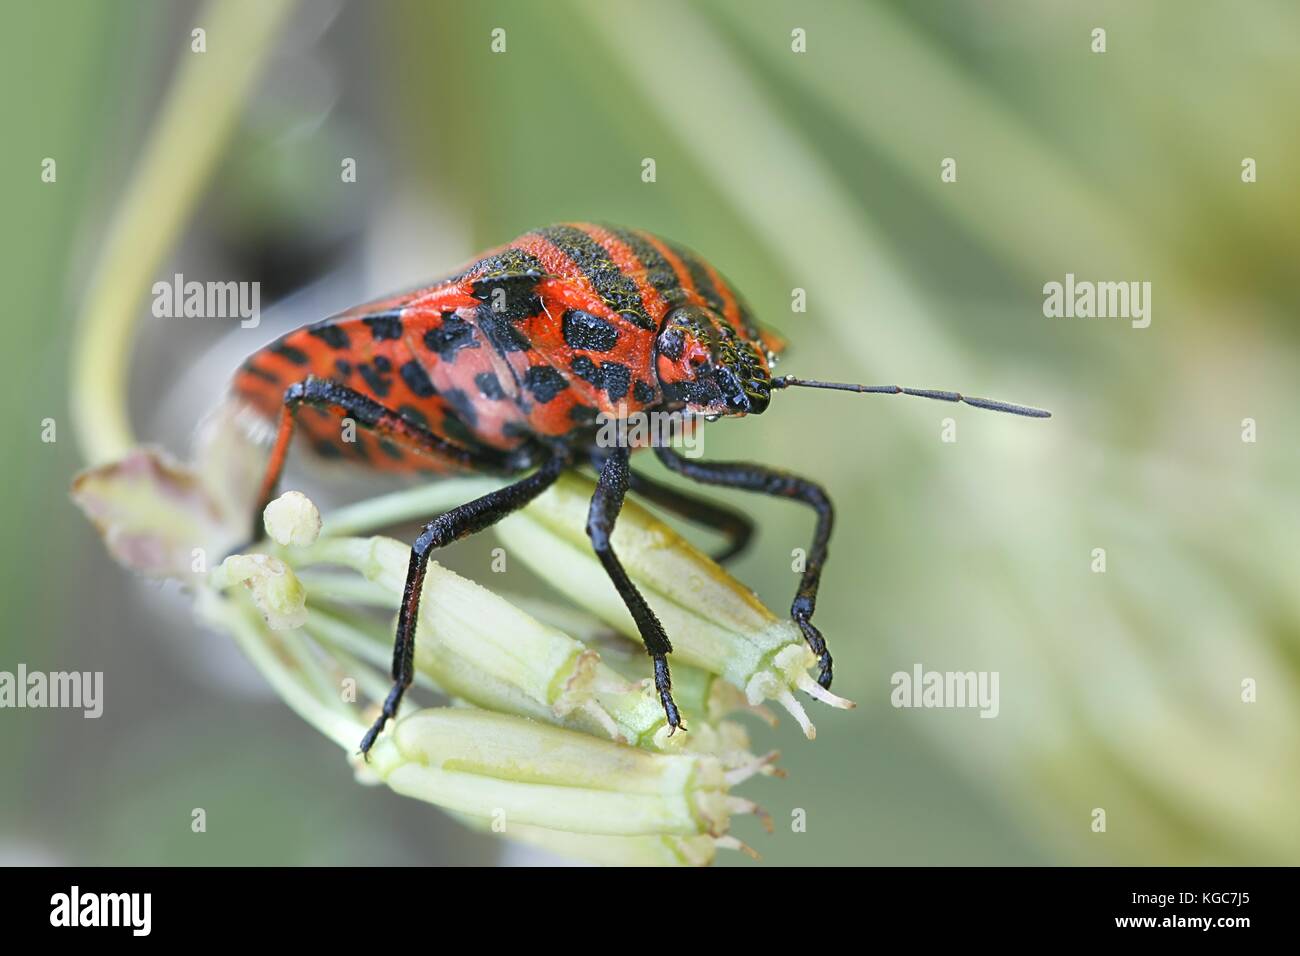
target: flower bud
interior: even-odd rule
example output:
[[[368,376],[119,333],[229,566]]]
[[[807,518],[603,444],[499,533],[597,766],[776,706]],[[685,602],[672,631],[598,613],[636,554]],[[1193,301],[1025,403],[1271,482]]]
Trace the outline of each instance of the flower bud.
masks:
[[[628,661],[630,678],[605,664],[600,655],[551,624],[541,621],[511,602],[431,561],[424,581],[415,650],[415,668],[447,694],[478,707],[538,719],[639,746],[719,755],[728,771],[755,763],[746,742],[730,732],[723,746],[703,721],[721,713],[722,695],[711,695],[714,676],[694,668],[684,667],[681,685],[690,704],[699,703],[696,735],[669,735],[661,703],[646,687],[646,657],[636,654],[639,671]],[[395,540],[378,538],[324,538],[315,546],[287,555],[299,564],[328,563],[354,568],[383,590],[395,607],[405,582],[409,550]],[[308,629],[316,637],[354,649],[367,643],[386,645],[390,634],[373,635],[373,628],[340,610],[312,605]],[[318,588],[313,577],[313,602],[328,598],[337,580]],[[566,623],[580,622],[581,614],[553,614]],[[619,636],[620,651],[630,645]]]
[[[282,560],[263,554],[239,554],[228,557],[211,575],[210,582],[214,588],[225,589],[240,584],[249,589],[256,605],[272,630],[288,630],[300,627],[307,621],[306,592],[294,573]]]
[[[718,760],[702,756],[654,753],[512,716],[473,709],[436,708],[418,711],[402,719],[372,752],[370,767],[393,790],[473,817],[501,822],[507,834],[512,823],[579,833],[610,835],[724,835],[732,813],[756,811],[752,803],[729,795],[729,783]]]
[[[263,513],[264,526],[269,537],[282,547],[307,547],[316,541],[320,533],[322,521],[319,511],[311,500],[298,491],[289,491],[268,503]]]

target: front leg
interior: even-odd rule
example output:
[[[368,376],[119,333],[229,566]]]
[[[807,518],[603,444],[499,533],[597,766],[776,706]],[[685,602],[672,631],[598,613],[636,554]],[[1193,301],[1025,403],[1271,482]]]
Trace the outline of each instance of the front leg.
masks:
[[[668,447],[655,447],[655,453],[669,470],[703,483],[736,488],[796,500],[810,507],[816,513],[816,525],[799,588],[791,607],[791,614],[819,661],[818,684],[829,689],[833,676],[833,662],[821,632],[811,623],[834,520],[833,506],[826,492],[820,485],[787,472],[750,463],[706,463],[684,458]]]
[[[402,697],[414,678],[415,629],[419,611],[420,598],[430,553],[452,542],[486,529],[511,513],[525,506],[553,484],[570,463],[568,451],[558,445],[548,460],[536,472],[517,482],[448,511],[427,524],[413,545],[398,618],[392,667],[393,686],[385,701],[380,715],[365,735],[360,746],[361,754],[367,754],[388,721],[396,716]]]
[[[670,735],[678,729],[686,730],[671,694],[671,679],[667,656],[673,649],[659,620],[623,568],[612,547],[610,539],[629,485],[629,450],[625,447],[612,449],[601,465],[597,485],[590,504],[587,527],[587,533],[597,556],[631,614],[648,653],[652,659],[655,685],[670,728]]]

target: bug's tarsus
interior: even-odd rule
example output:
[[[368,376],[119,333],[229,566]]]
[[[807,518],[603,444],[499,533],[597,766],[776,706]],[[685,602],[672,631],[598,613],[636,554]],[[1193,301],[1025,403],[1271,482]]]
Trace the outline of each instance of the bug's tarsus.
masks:
[[[833,661],[823,636],[812,621],[822,570],[827,557],[829,540],[834,521],[834,509],[829,497],[820,485],[791,473],[755,464],[739,462],[726,463],[704,462],[688,459],[667,447],[655,446],[655,453],[669,470],[702,483],[741,489],[797,501],[811,508],[816,513],[816,525],[798,590],[791,607],[791,617],[798,625],[807,643],[819,661],[818,684],[828,690],[833,680]]]
[[[648,653],[653,661],[654,683],[670,729],[670,736],[678,730],[686,730],[671,692],[671,677],[667,657],[673,648],[659,620],[627,574],[614,551],[610,539],[630,483],[629,452],[628,447],[616,447],[601,462],[596,489],[591,500],[586,530],[598,558],[632,616]]]
[[[867,385],[800,379],[793,376],[779,376],[772,380],[772,388],[783,388],[795,386],[837,390],[868,394],[900,394],[955,403],[963,403],[981,409],[1035,418],[1050,418],[1052,413],[1042,409],[996,400],[964,395],[954,391],[912,388],[893,385]]]

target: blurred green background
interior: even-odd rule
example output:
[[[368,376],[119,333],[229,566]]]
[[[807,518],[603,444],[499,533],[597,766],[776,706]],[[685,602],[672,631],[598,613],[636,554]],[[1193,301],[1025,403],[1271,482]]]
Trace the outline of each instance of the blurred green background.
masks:
[[[737,831],[773,864],[1300,863],[1300,601],[1297,597],[1298,332],[1300,11],[1293,3],[951,2],[325,2],[293,8],[192,212],[153,276],[262,281],[264,324],[153,319],[142,287],[130,393],[137,433],[178,451],[238,360],[283,328],[445,272],[476,251],[553,220],[597,219],[652,229],[699,250],[744,290],[758,314],[793,342],[782,370],[828,379],[956,388],[1052,408],[1046,424],[910,400],[787,392],[762,417],[710,427],[708,458],[748,457],[808,472],[832,491],[840,512],[817,618],[837,657],[837,685],[860,709],[818,713],[819,739],[753,726],[759,746],[779,745],[790,778],[746,787],[778,820],[772,838],[745,820]],[[5,365],[1,668],[104,670],[105,715],[0,710],[0,860],[10,863],[496,863],[544,859],[460,828],[431,808],[356,786],[335,750],[273,698],[225,639],[195,629],[178,594],[140,584],[114,565],[65,492],[80,461],[68,405],[70,351],[89,273],[166,94],[190,60],[191,31],[218,16],[198,3],[3,3]],[[807,545],[809,516],[783,503],[749,500],[762,535],[736,572],[778,610],[793,594],[790,549]],[[890,674],[925,668],[1000,672],[1001,714],[891,708]],[[1152,323],[1043,317],[1043,285],[1069,273],[1081,279],[1152,282]],[[320,479],[301,458],[293,475],[339,502],[375,484]],[[459,545],[446,563],[474,577],[492,542]],[[237,19],[208,48],[242,43]],[[357,159],[358,182],[340,182],[341,158]],[[190,833],[193,807],[207,810],[208,833]],[[807,810],[807,833],[789,832],[794,807]],[[42,158],[57,159],[57,183],[41,182]],[[807,290],[808,312],[791,312],[791,289]],[[957,160],[957,182],[940,182],[940,161]],[[40,441],[42,419],[56,419],[58,441]],[[1244,158],[1257,161],[1258,182],[1242,183]],[[1107,52],[1091,52],[1095,27],[1107,30]],[[506,52],[490,51],[492,29],[506,30]],[[656,182],[642,182],[642,159],[656,160]],[[806,53],[791,51],[794,29],[806,30]],[[1107,572],[1093,572],[1094,548],[1106,549]],[[1106,832],[1093,832],[1093,808],[1106,809]],[[947,417],[956,420],[957,442],[940,441]]]

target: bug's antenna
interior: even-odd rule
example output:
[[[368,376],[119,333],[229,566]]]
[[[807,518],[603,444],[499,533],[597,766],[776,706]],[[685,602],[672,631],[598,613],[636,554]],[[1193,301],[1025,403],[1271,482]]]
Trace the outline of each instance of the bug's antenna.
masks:
[[[774,377],[771,384],[773,389],[795,386],[830,389],[861,393],[900,394],[920,397],[955,403],[960,402],[978,408],[1035,418],[1050,418],[1052,413],[1041,409],[994,400],[964,395],[950,391],[908,388],[894,385],[866,385],[799,379],[793,376]]]

